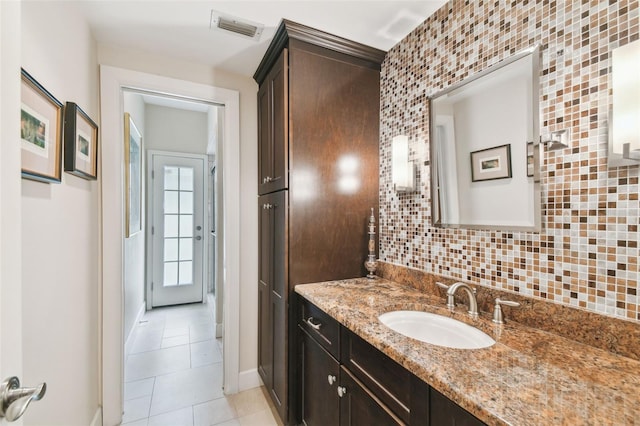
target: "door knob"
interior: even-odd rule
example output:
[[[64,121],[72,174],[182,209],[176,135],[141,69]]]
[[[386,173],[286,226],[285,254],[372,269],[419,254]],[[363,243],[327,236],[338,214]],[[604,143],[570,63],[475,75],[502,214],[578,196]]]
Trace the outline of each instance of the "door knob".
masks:
[[[196,236],[195,239],[199,241],[203,238],[200,236]]]
[[[13,422],[22,416],[31,402],[39,400],[43,397],[46,391],[46,383],[42,383],[36,387],[32,388],[20,388],[20,381],[16,376],[5,379],[0,386],[0,418],[4,418],[9,422]]]
[[[200,231],[202,228],[199,224],[197,227],[196,225],[196,230]]]

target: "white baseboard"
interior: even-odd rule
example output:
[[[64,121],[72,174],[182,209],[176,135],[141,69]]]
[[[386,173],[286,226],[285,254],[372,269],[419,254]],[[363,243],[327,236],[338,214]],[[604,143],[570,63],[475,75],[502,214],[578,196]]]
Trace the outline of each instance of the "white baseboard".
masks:
[[[102,415],[102,408],[100,407],[99,406],[95,414],[91,423],[90,422],[90,426],[103,426]]]
[[[132,327],[126,339],[124,349],[124,358],[126,359],[131,350],[132,346],[135,341],[137,326],[142,318],[146,310],[146,304],[144,301],[140,306]]]
[[[238,385],[239,391],[242,391],[258,387],[262,385],[262,382],[258,373],[257,369],[250,369],[252,370],[247,370],[239,372],[239,376]]]
[[[221,338],[223,335],[223,324],[221,323],[216,323],[215,327],[216,331],[215,337],[217,338]]]

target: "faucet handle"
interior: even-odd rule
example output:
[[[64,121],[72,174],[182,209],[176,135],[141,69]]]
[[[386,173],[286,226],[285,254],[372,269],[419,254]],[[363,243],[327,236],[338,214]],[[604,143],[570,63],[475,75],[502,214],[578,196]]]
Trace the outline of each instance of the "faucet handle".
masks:
[[[502,310],[501,305],[516,307],[520,306],[520,303],[512,301],[507,300],[503,300],[499,298],[496,298],[495,301],[494,313],[493,318],[493,322],[497,324],[504,324],[504,318]]]
[[[441,288],[445,290],[448,290],[450,286],[440,282],[435,282],[436,285]]]

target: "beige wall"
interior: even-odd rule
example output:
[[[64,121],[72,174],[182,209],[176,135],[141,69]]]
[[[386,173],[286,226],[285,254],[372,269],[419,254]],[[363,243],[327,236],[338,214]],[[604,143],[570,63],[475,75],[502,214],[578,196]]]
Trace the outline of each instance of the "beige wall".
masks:
[[[208,116],[206,112],[191,111],[155,105],[147,103],[145,120],[147,124],[146,129],[145,150],[156,150],[198,154],[206,154],[208,142]]]
[[[258,224],[257,199],[257,85],[251,78],[215,70],[207,65],[183,61],[168,57],[110,46],[98,45],[98,60],[101,64],[159,75],[238,91],[240,95],[240,208],[240,247],[241,251],[240,292],[240,372],[249,371],[257,368],[257,294],[255,290],[258,277],[257,269],[258,257],[257,246]]]
[[[31,406],[23,423],[27,425],[88,425],[92,420],[99,404],[99,275],[99,182],[85,180],[63,172],[61,184],[47,184],[22,180],[22,253],[24,374],[23,383],[32,385],[45,380],[48,386],[46,398]],[[22,2],[21,34],[22,38],[22,66],[61,102],[74,101],[99,125],[97,46],[85,21],[76,11],[72,3]]]

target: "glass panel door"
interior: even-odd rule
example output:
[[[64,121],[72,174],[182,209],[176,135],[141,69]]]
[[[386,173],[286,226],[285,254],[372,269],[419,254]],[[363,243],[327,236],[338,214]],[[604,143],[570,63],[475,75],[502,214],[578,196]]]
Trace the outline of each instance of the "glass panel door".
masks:
[[[205,210],[204,195],[205,180],[204,169],[206,157],[198,158],[189,154],[175,155],[151,153],[150,161],[153,165],[151,196],[151,204],[153,221],[152,286],[152,306],[160,306],[201,301],[202,297],[205,272],[203,235],[206,233],[204,215]]]

